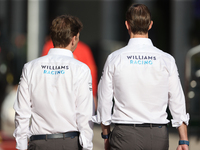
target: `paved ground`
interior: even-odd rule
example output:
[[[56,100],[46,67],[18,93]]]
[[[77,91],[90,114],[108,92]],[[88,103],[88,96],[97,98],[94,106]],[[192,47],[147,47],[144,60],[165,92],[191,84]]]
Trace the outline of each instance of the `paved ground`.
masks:
[[[93,140],[94,148],[92,149],[97,150],[103,150],[103,140],[100,135],[101,131],[101,129],[100,125],[95,125],[94,128],[94,136]],[[178,134],[176,130],[177,129],[171,129],[173,130],[169,130],[169,150],[176,150],[178,143],[177,145],[179,138]],[[190,146],[189,147],[190,150],[200,150],[200,139],[197,134],[191,134],[193,135],[189,135]],[[200,138],[200,135],[199,136]]]

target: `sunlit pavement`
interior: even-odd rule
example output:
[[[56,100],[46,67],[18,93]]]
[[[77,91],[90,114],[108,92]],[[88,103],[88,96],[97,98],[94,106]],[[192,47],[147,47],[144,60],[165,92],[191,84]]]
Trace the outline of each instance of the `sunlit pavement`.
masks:
[[[104,143],[102,142],[104,142],[102,138],[101,137],[101,127],[102,126],[94,124],[94,136],[93,140],[94,148],[92,149],[97,150],[103,150],[104,145],[103,145]],[[176,130],[177,129],[172,129],[174,130],[169,130],[169,150],[176,150],[177,146],[178,146],[178,142],[179,138],[178,133]],[[199,139],[197,135],[190,135],[189,138],[190,144],[189,149],[192,150],[200,150],[200,136],[199,134]]]

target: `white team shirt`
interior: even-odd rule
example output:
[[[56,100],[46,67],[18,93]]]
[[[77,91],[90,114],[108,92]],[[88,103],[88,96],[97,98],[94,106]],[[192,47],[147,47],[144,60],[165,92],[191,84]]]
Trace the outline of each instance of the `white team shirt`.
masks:
[[[56,48],[52,48],[46,56],[34,60],[24,65],[18,88],[17,97],[14,104],[14,108],[16,112],[15,120],[16,128],[13,134],[17,142],[16,149],[27,149],[27,140],[31,135],[44,134],[51,134],[62,133],[70,131],[79,131],[80,135],[79,140],[84,150],[92,150],[93,146],[92,142],[93,134],[93,124],[90,120],[94,112],[94,105],[92,91],[92,80],[90,70],[85,64],[73,58],[73,53],[69,50]],[[31,118],[31,125],[29,129],[29,120]]]
[[[111,123],[138,124],[147,123],[162,124],[166,124],[169,122],[166,111],[168,104],[172,115],[172,127],[179,127],[184,121],[188,126],[189,114],[186,115],[185,100],[178,73],[174,58],[170,55],[154,47],[150,39],[146,38],[130,38],[128,45],[110,54],[108,57],[104,67],[101,79],[98,86],[98,104],[97,115],[93,117],[93,121],[97,123],[102,123],[105,125],[110,125]],[[114,102],[113,113],[112,115],[113,98],[114,96]]]

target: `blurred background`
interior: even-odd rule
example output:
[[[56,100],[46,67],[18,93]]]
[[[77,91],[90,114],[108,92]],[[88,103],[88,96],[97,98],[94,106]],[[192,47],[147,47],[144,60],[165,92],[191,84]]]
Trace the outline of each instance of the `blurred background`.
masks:
[[[1,114],[0,123],[0,150],[15,150],[15,142],[12,136],[14,129],[14,114],[13,105],[19,80],[24,63],[41,56],[44,50],[45,44],[49,39],[49,28],[53,19],[57,16],[64,14],[70,14],[79,18],[82,22],[84,26],[80,36],[81,41],[88,45],[96,65],[97,75],[97,83],[101,75],[102,69],[108,54],[126,45],[129,39],[129,36],[125,26],[125,14],[128,7],[133,3],[142,3],[148,6],[152,14],[152,18],[154,22],[153,27],[149,33],[149,37],[153,41],[154,45],[164,51],[169,53],[175,57],[186,99],[187,112],[190,113],[190,125],[188,129],[190,144],[190,149],[195,150],[199,149],[200,145],[200,0],[0,0],[0,110]],[[94,150],[103,149],[103,141],[100,136],[100,125],[95,125],[94,130],[95,134],[94,139]],[[169,128],[170,136],[170,149],[175,149],[178,141],[178,135],[175,129],[170,126]],[[171,116],[169,111],[169,120]]]

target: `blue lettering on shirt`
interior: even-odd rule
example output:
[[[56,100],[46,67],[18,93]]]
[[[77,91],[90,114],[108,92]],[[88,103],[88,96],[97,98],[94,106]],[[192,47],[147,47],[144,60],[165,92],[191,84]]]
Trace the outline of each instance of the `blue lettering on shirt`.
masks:
[[[130,60],[130,64],[144,65],[152,65],[153,63],[153,61],[151,60],[144,61],[142,60],[134,60],[136,61]]]
[[[41,65],[41,68],[44,70],[43,73],[44,74],[54,75],[65,74],[65,71],[69,70],[69,66],[63,65],[58,66],[56,65]]]
[[[48,70],[44,70],[43,74],[57,75],[61,74],[65,74],[65,70],[52,71]]]

